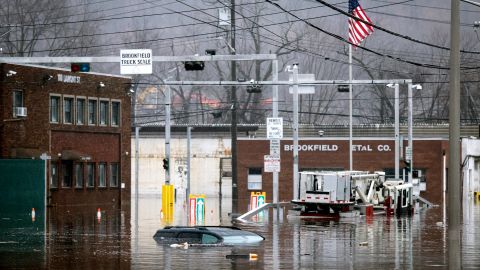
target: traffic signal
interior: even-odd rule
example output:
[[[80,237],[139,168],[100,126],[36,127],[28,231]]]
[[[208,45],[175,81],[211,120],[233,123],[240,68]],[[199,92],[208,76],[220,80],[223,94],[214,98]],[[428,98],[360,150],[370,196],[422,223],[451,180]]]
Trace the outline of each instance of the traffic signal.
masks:
[[[411,163],[408,161],[404,161],[405,165],[405,170],[410,171],[411,169]]]
[[[169,169],[169,159],[165,158],[163,160],[163,167],[167,172]]]
[[[90,70],[90,64],[88,63],[71,63],[71,72],[89,72]]]
[[[185,70],[188,71],[194,71],[203,70],[204,68],[204,62],[202,61],[186,61],[185,63],[184,61]]]
[[[247,88],[247,93],[261,93],[261,86],[259,85],[248,85]]]
[[[337,87],[337,91],[340,92],[349,92],[350,88],[349,85],[338,85]]]

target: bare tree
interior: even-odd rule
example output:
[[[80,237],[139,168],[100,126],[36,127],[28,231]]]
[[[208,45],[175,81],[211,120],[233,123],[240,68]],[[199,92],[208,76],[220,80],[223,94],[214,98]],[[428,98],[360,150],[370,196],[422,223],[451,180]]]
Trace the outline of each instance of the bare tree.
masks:
[[[95,42],[96,39],[91,34],[95,33],[96,29],[92,23],[88,21],[88,3],[78,5],[74,8],[69,7],[69,1],[57,0],[10,0],[8,1],[3,1],[0,7],[0,25],[1,33],[0,44],[5,54],[13,56],[22,56],[45,55],[55,56],[73,54],[80,55],[84,55],[91,52],[91,47]],[[80,22],[71,23],[72,18]]]

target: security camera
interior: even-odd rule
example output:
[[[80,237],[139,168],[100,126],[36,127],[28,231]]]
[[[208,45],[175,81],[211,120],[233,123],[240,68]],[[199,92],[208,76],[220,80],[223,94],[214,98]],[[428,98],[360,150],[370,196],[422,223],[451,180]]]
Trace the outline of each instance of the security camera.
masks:
[[[391,83],[390,83],[385,86],[392,88],[393,88],[395,84]]]
[[[255,80],[254,82],[254,79],[251,79],[250,82],[252,84],[254,84]]]
[[[422,86],[419,84],[414,84],[416,85],[412,85],[412,87],[417,89],[418,90],[422,90]]]

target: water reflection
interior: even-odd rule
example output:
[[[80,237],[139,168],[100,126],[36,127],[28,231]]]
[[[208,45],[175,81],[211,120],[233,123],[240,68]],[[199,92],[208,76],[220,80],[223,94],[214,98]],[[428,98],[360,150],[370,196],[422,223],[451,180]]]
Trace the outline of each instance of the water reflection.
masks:
[[[234,225],[263,235],[267,239],[257,246],[219,247],[191,247],[187,249],[176,249],[157,243],[152,237],[156,230],[166,225],[161,216],[161,197],[148,196],[139,198],[139,204],[131,204],[131,212],[110,208],[101,209],[101,221],[97,220],[97,207],[49,208],[45,231],[35,222],[24,223],[30,216],[17,217],[19,223],[10,222],[10,228],[5,228],[9,217],[2,217],[2,239],[0,243],[0,268],[84,268],[197,269],[383,269],[448,269],[447,252],[447,235],[444,223],[444,209],[436,208],[421,211],[413,216],[400,218],[380,216],[375,216],[371,219],[360,218],[344,219],[337,221],[288,217],[286,209],[271,209],[247,223],[235,223]],[[462,257],[464,269],[480,269],[480,258],[478,252],[480,245],[480,204],[473,203],[464,206]],[[221,204],[217,198],[207,198],[205,225],[231,225],[228,213],[219,211]],[[176,211],[172,225],[186,225],[188,221],[182,198],[175,205]],[[250,253],[259,255],[256,260],[249,260]]]

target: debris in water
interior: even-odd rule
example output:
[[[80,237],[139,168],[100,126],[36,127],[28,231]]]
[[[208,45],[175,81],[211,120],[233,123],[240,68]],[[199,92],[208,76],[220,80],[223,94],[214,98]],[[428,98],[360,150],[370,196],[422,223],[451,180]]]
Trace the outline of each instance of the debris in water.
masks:
[[[175,248],[179,248],[188,249],[189,245],[187,242],[185,242],[181,244],[171,244],[170,247]]]

